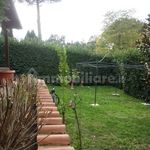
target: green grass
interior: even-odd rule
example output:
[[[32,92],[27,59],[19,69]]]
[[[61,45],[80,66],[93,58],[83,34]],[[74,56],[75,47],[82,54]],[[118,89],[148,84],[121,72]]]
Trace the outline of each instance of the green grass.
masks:
[[[75,92],[81,97],[81,101],[78,103],[77,108],[78,113],[81,126],[82,133],[83,147],[84,150],[150,150],[150,106],[146,106],[142,105],[142,101],[127,95],[121,90],[116,90],[121,96],[112,96],[116,88],[106,86],[102,86],[98,87],[97,98],[97,103],[100,104],[98,107],[93,107],[89,104],[93,103],[94,97],[94,87],[87,87],[89,86],[81,87],[77,87],[73,90],[66,88],[63,91],[63,87],[56,86],[55,88],[58,95],[62,99],[64,93],[66,104],[72,99]],[[67,106],[66,115],[66,119],[67,131],[70,135],[72,139],[72,145],[78,150],[79,150],[78,145],[78,138],[76,128],[76,123],[73,111]]]

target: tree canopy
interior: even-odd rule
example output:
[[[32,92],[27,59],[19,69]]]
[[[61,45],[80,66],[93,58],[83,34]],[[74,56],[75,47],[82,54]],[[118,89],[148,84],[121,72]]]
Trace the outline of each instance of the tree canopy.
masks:
[[[145,97],[146,96],[145,100],[146,102],[150,102],[150,13],[148,16],[147,23],[144,24],[140,39],[139,40],[137,43],[139,48],[143,54],[144,58],[143,56],[144,60],[143,58],[143,64],[144,62],[146,67],[147,73],[145,75],[145,86],[144,84],[145,90],[144,89],[145,93]]]
[[[50,43],[54,45],[61,45],[62,43],[62,46],[65,42],[65,36],[59,36],[55,34],[52,34],[46,42]]]
[[[30,4],[36,4],[37,2],[38,1],[39,3],[46,2],[46,1],[49,2],[58,2],[62,0],[19,0],[19,1],[23,2],[24,1],[28,2]]]
[[[0,21],[3,19],[4,15],[4,13],[5,5],[8,0],[0,0]]]
[[[38,38],[33,30],[31,31],[27,31],[25,38],[25,40],[37,40]]]
[[[38,34],[38,38],[41,40],[42,39],[41,26],[40,12],[40,3],[44,2],[48,1],[46,2],[52,2],[50,3],[54,2],[58,2],[62,0],[19,0],[20,2],[24,2],[24,1],[30,4],[36,4],[37,10],[37,22]]]
[[[143,27],[142,31],[141,36],[137,43],[138,45],[138,46],[143,53],[144,55],[145,62],[147,62],[149,66],[150,69],[150,13],[148,16],[147,23],[144,24]]]
[[[104,16],[104,28],[106,28],[107,27],[120,18],[131,18],[133,14],[135,11],[134,9],[129,9],[131,10],[125,10],[111,11],[106,12],[106,14]]]
[[[108,45],[111,44],[113,44],[114,48],[117,49],[122,49],[135,48],[136,46],[136,41],[138,40],[140,32],[141,32],[142,27],[143,23],[137,19],[132,17],[126,12],[126,15],[124,15],[124,13],[119,14],[115,14],[114,18],[112,14],[113,13],[107,14],[111,16],[107,16],[106,21],[107,19],[103,33],[98,37],[97,42],[98,49],[108,49]],[[117,13],[119,13],[118,11]],[[118,16],[120,17],[117,17]]]

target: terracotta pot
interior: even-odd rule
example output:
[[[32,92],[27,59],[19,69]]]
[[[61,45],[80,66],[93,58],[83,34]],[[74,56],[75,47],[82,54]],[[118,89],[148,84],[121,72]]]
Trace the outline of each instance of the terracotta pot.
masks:
[[[15,70],[12,70],[0,68],[0,86],[1,84],[2,86],[3,80],[12,81],[14,78]]]

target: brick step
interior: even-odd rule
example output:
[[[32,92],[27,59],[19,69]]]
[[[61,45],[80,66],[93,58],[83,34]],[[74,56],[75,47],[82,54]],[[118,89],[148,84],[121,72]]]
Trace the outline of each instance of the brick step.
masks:
[[[43,100],[47,101],[52,100],[52,97],[42,97],[38,96],[38,97],[39,100]]]
[[[43,99],[41,99],[40,98],[39,103],[45,104],[46,103],[54,103],[53,100],[54,99],[47,99],[49,100],[45,99],[47,100]]]
[[[42,106],[40,107],[45,106],[51,106],[55,107],[55,103],[53,102],[41,102],[36,105],[38,106]]]
[[[37,96],[40,97],[50,97],[51,95],[49,93],[45,94],[43,93],[39,94],[38,92]]]
[[[47,90],[47,86],[46,86],[45,82],[41,83],[38,83],[39,89],[42,87],[42,88],[46,88]]]
[[[50,98],[51,100],[51,95],[38,95],[39,98],[48,99]]]
[[[47,89],[40,89],[39,88],[38,93],[47,93],[45,92],[49,93],[49,90]]]
[[[43,99],[52,99],[51,95],[49,96],[40,96],[42,95],[38,96],[38,98]]]
[[[47,88],[42,88],[42,87],[37,90],[39,91],[49,91],[49,89]]]
[[[43,99],[41,99],[40,98],[39,103],[54,103],[52,99],[45,99],[47,100]]]
[[[42,91],[38,91],[38,94],[48,94],[50,92],[48,90],[44,90]]]
[[[53,102],[53,99],[51,98],[39,98],[39,101],[44,102]]]
[[[43,89],[45,90],[40,90],[39,89],[38,94],[43,93],[48,94],[49,92],[49,90],[47,89]]]
[[[74,150],[74,148],[70,146],[70,138],[68,134],[66,134],[66,126],[63,124],[62,119],[60,116],[60,114],[57,110],[57,108],[54,103],[48,88],[47,87],[44,81],[45,80],[38,80],[38,97],[39,101],[37,104],[38,119],[38,123],[41,124],[42,122],[43,126],[40,128],[39,129],[39,133],[37,137],[38,146],[38,150]]]
[[[66,132],[66,128],[65,125],[43,125],[39,132],[41,134],[50,134],[54,133],[57,134],[64,134]]]
[[[61,117],[58,117],[54,118],[40,118],[38,119],[38,123],[41,124],[41,123],[45,125],[62,125],[63,123],[62,122],[62,118]]]
[[[48,118],[52,117],[52,112],[54,111],[38,111],[38,118]],[[55,117],[55,116],[54,115],[54,117]]]
[[[44,98],[40,97],[40,99],[38,96],[39,101],[44,101],[42,100],[47,101],[51,100],[50,101],[52,100],[52,97],[48,98]]]
[[[52,97],[50,95],[46,96],[42,95],[38,95],[36,96],[40,99],[52,99]]]
[[[50,94],[49,91],[50,90],[42,90],[38,91],[38,94],[44,94],[42,93]]]
[[[57,111],[57,107],[56,107],[48,106],[50,107],[46,106],[48,107],[42,106],[38,106],[37,109],[39,111]]]
[[[39,145],[38,150],[74,150],[74,148],[70,146],[40,146]]]
[[[49,93],[50,95],[49,90],[45,89],[46,90],[40,90],[39,89],[38,94],[40,94],[47,93],[45,94]]]
[[[48,135],[50,136],[47,135],[41,134],[37,136],[37,141],[39,145],[49,145],[47,144],[56,145],[69,145],[70,143],[70,138],[68,134],[62,134]]]
[[[36,96],[41,99],[42,98],[51,98],[51,95],[47,95],[47,96],[43,94],[42,96],[41,94]]]
[[[57,111],[52,111],[44,112],[46,111],[41,111],[38,113],[38,117],[40,118],[44,118],[48,117],[46,118],[53,117],[60,117],[60,113]]]

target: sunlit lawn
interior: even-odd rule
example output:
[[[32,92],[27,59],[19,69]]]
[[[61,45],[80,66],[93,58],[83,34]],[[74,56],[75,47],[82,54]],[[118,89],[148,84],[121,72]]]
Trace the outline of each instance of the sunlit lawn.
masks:
[[[66,88],[63,91],[62,87],[56,86],[56,92],[61,99],[63,96],[63,92],[67,102],[72,99],[75,92],[81,97],[81,101],[77,104],[77,109],[80,121],[82,133],[83,147],[84,150],[150,150],[150,106],[146,106],[142,105],[142,101],[134,98],[127,95],[121,90],[116,90],[121,96],[112,96],[115,90],[113,87],[109,87],[103,86],[98,87],[97,102],[100,105],[96,107],[93,107],[89,104],[93,103],[94,97],[94,87],[87,87],[89,86],[81,87],[77,87],[73,90]],[[72,145],[78,150],[79,150],[78,145],[78,139],[76,129],[76,123],[73,111],[69,108],[67,108],[66,113],[66,123],[68,132],[72,139]]]

